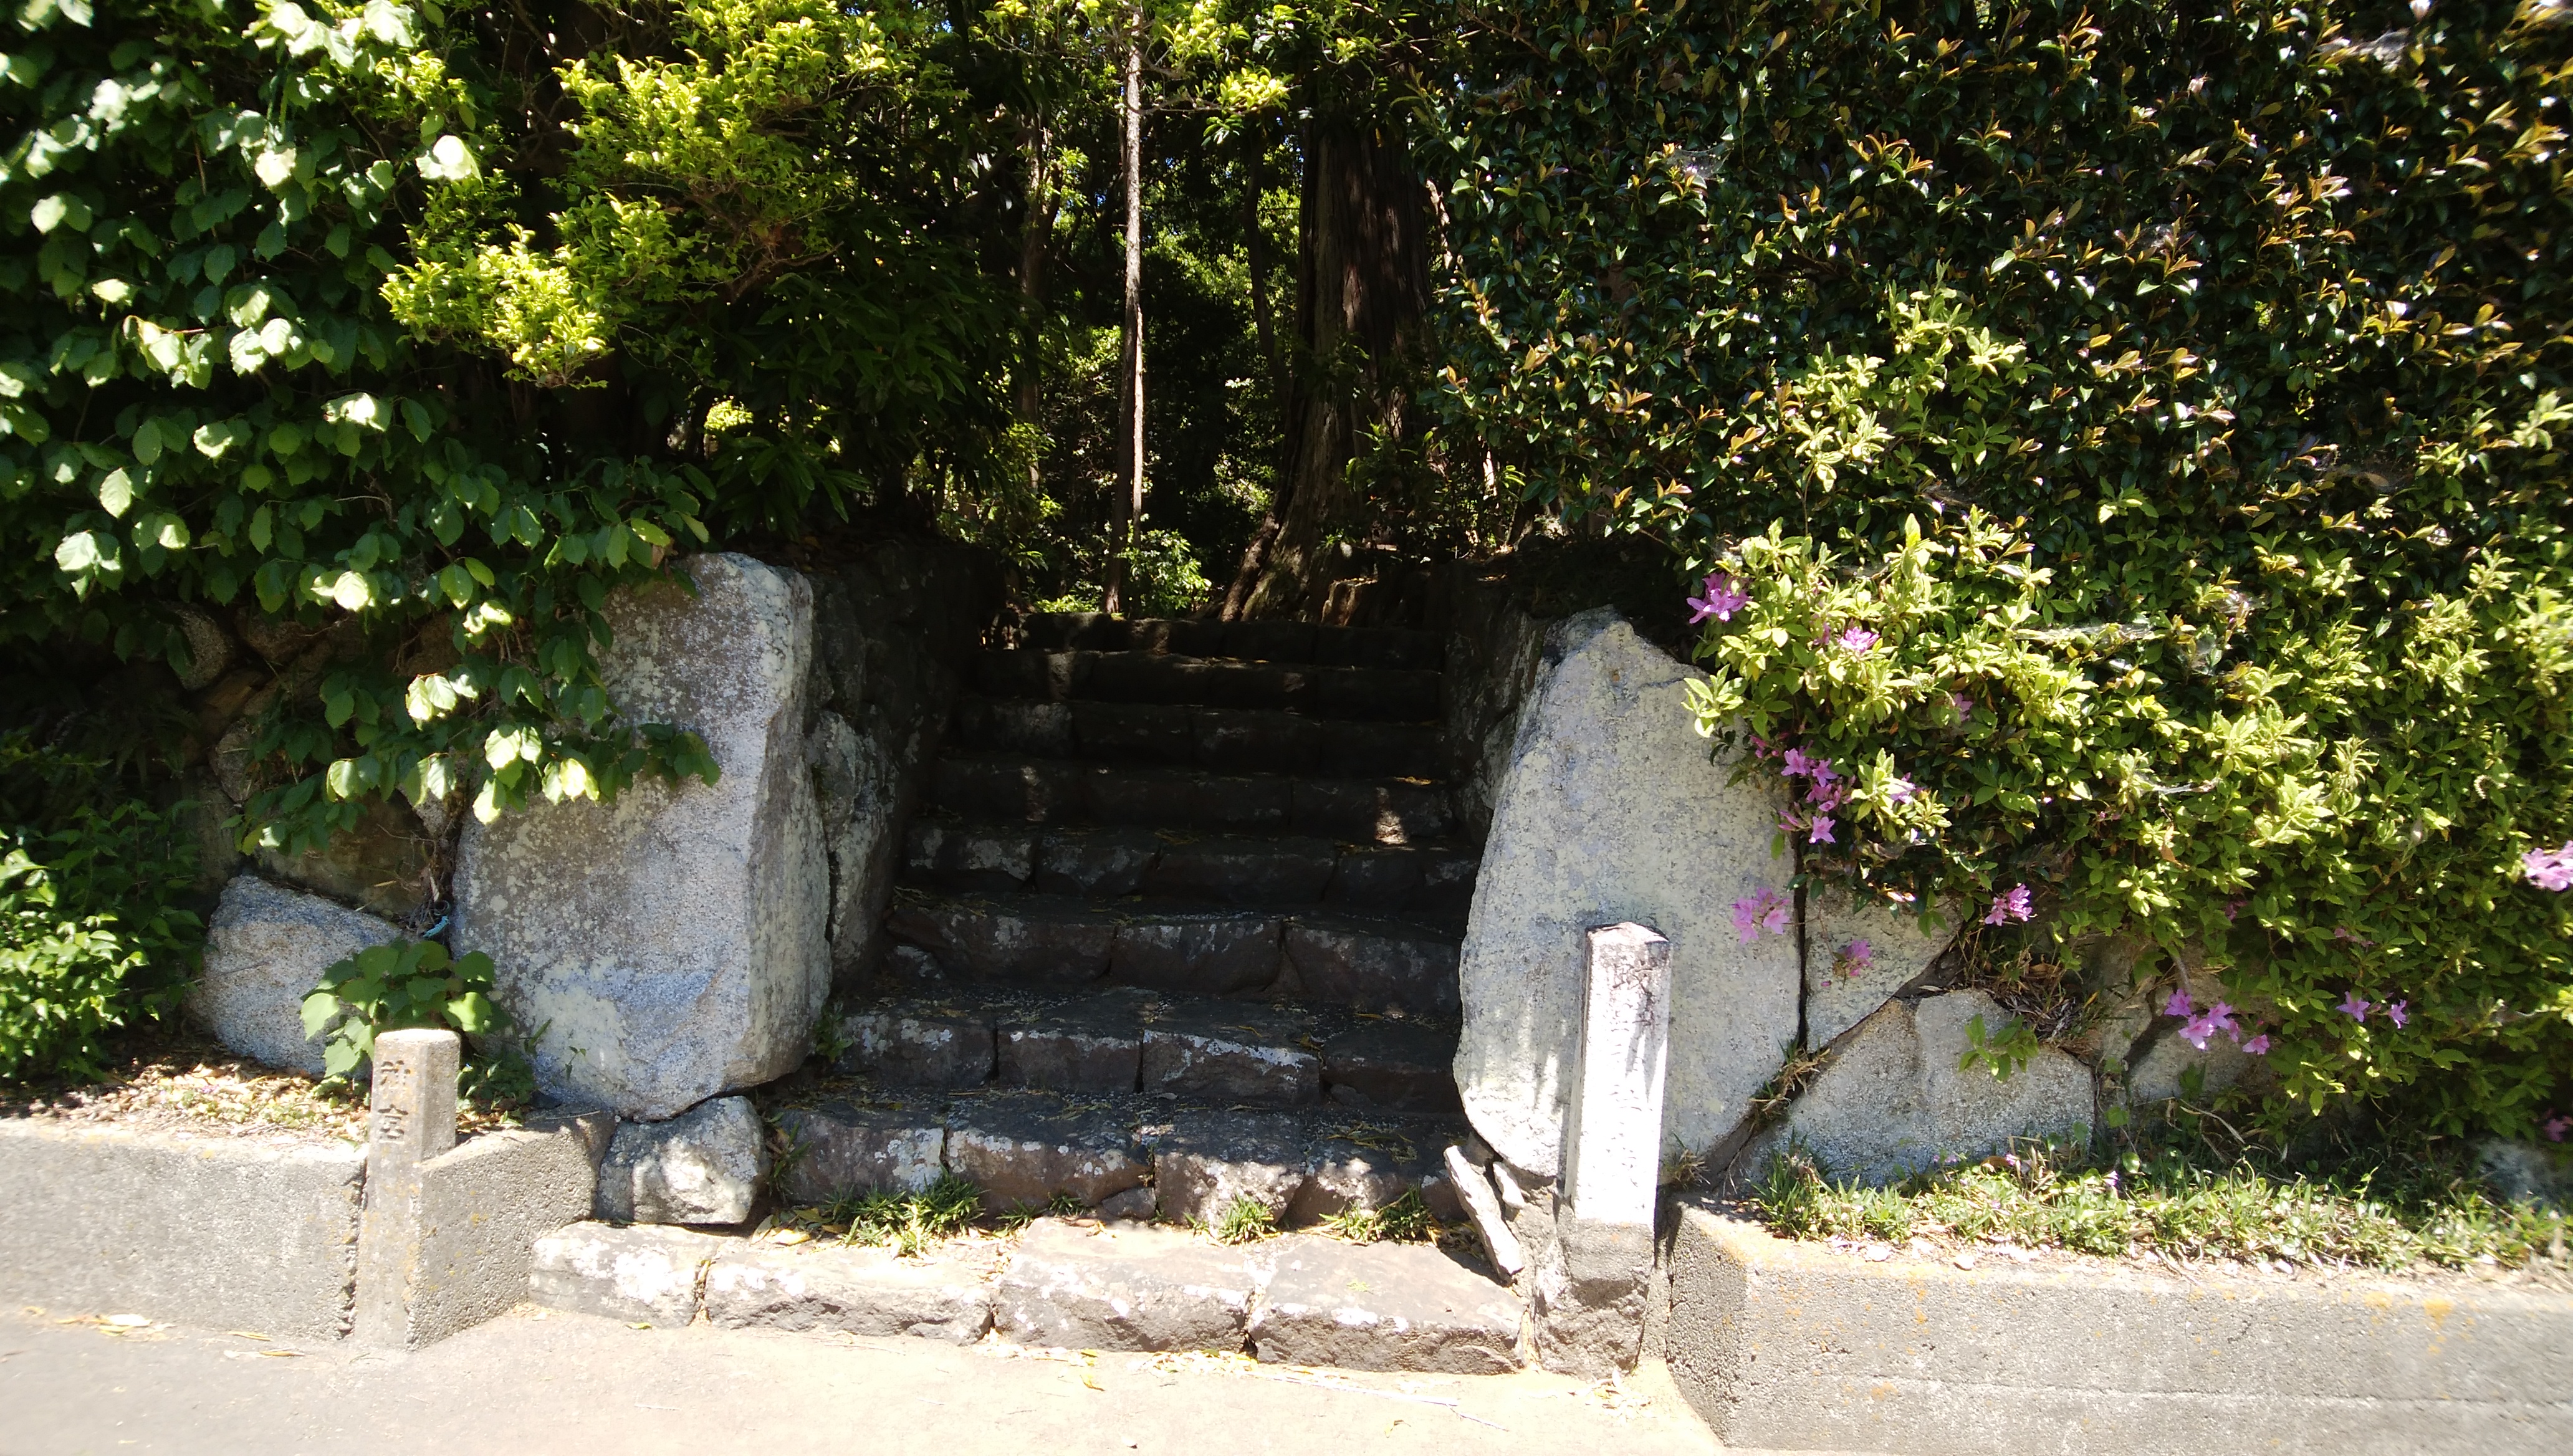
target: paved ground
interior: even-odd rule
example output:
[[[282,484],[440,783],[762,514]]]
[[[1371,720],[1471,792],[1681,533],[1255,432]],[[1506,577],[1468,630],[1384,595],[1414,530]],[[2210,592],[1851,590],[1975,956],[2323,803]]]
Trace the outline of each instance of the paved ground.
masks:
[[[604,1319],[525,1307],[417,1354],[380,1354],[329,1345],[286,1357],[279,1342],[161,1324],[123,1330],[59,1311],[0,1311],[0,1456],[175,1452],[196,1456],[338,1456],[342,1453],[685,1453],[689,1456],[765,1451],[1070,1456],[1096,1452],[1349,1453],[1511,1448],[1599,1456],[1704,1456],[1718,1447],[1656,1365],[1611,1392],[1547,1374],[1467,1377],[1315,1373],[1189,1356],[1036,1356],[987,1345],[960,1349],[923,1341],[747,1331],[635,1329]]]

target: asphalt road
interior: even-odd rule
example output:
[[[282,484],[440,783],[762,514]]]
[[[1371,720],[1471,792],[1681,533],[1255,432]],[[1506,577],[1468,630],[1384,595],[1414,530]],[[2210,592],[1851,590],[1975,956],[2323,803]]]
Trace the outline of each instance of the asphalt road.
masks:
[[[254,1335],[156,1324],[120,1328],[87,1311],[0,1310],[0,1456],[154,1453],[344,1456],[348,1453],[571,1453],[600,1456],[925,1452],[925,1456],[1280,1453],[1563,1451],[1592,1456],[1700,1456],[1719,1448],[1656,1364],[1612,1390],[1541,1373],[1486,1377],[1308,1372],[1204,1356],[1033,1354],[989,1344],[960,1349],[920,1340],[711,1329],[637,1329],[604,1319],[525,1307],[419,1353],[370,1352],[339,1345],[300,1348]]]

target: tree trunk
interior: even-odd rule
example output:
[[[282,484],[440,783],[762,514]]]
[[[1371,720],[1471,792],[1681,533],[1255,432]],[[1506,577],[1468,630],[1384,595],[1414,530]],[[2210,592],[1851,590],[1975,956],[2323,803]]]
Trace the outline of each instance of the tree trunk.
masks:
[[[1398,426],[1400,401],[1393,388],[1399,358],[1413,346],[1428,294],[1426,229],[1419,181],[1398,131],[1363,121],[1317,119],[1308,132],[1299,225],[1296,363],[1285,411],[1286,463],[1273,506],[1228,597],[1227,615],[1287,616],[1308,611],[1329,582],[1323,540],[1363,503],[1352,499],[1347,476],[1362,431],[1376,423]]]
[[[1031,123],[1024,134],[1027,153],[1021,260],[1019,265],[1021,304],[1021,355],[1015,401],[1017,418],[1033,431],[1041,431],[1042,393],[1042,281],[1055,207],[1054,191],[1048,175],[1050,131],[1041,120]],[[1032,448],[1026,467],[1026,484],[1032,498],[1042,490],[1042,453]]]
[[[1122,119],[1122,167],[1125,183],[1125,257],[1120,428],[1121,477],[1113,523],[1104,607],[1110,614],[1122,610],[1129,562],[1141,518],[1146,482],[1143,303],[1142,142],[1143,98],[1142,49],[1144,17],[1139,6],[1132,18],[1126,51]]]

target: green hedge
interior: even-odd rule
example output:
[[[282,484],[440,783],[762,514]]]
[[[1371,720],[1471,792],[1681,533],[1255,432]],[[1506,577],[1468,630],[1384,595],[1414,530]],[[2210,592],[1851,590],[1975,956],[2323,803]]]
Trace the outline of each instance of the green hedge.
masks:
[[[2549,853],[2573,838],[2573,490],[2558,439],[2573,419],[2573,202],[2560,156],[2573,29],[2561,7],[2243,4],[1784,4],[1477,7],[1461,84],[1422,103],[1449,220],[1447,428],[1479,437],[1536,499],[1668,538],[1689,566],[1714,682],[1702,706],[1711,728],[1746,715],[1772,771],[1828,759],[1831,776],[1792,776],[1801,869],[1924,906],[1966,904],[1972,954],[1986,967],[2044,971],[2069,939],[2137,931],[2219,977],[2237,1039],[2262,1035],[2282,1092],[2308,1103],[2355,1095],[2438,1126],[2526,1131],[2573,1109],[2573,896],[2550,890]],[[2199,987],[2190,1035],[2224,1035]]]

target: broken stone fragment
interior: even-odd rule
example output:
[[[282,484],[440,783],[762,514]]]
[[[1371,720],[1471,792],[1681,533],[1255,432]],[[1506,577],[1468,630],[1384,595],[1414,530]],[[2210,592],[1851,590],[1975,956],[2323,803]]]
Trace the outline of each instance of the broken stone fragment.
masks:
[[[603,1219],[651,1224],[737,1224],[750,1219],[768,1158],[760,1118],[746,1096],[713,1098],[665,1122],[621,1122],[599,1173],[596,1212]]]

